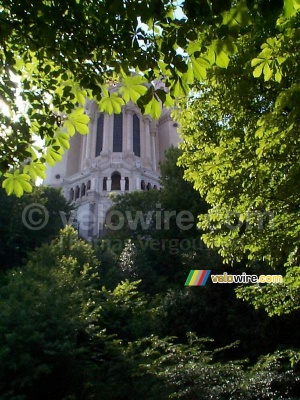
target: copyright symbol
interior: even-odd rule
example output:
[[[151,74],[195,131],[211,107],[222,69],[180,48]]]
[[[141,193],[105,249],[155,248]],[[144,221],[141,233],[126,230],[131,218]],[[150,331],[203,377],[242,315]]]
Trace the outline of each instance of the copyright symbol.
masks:
[[[33,203],[31,204],[26,206],[23,211],[22,214],[22,221],[26,228],[30,229],[31,230],[40,230],[44,228],[47,224],[49,220],[49,213],[47,209],[42,205],[37,203]]]

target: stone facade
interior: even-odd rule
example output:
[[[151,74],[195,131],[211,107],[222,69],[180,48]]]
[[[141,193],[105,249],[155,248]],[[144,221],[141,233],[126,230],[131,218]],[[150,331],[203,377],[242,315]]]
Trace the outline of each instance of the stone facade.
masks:
[[[170,112],[164,109],[161,117],[157,122],[148,116],[143,116],[138,108],[132,104],[124,106],[121,114],[115,114],[111,115],[100,113],[95,102],[89,101],[86,105],[86,111],[90,118],[89,135],[81,135],[77,133],[72,137],[70,149],[65,153],[62,161],[54,166],[48,169],[47,178],[44,183],[54,187],[62,187],[64,195],[68,201],[76,205],[76,216],[80,237],[91,238],[102,234],[106,213],[112,203],[110,197],[112,192],[117,194],[139,190],[152,190],[160,188],[159,177],[159,162],[163,160],[165,151],[172,145],[177,146],[179,141],[176,124],[170,117]]]

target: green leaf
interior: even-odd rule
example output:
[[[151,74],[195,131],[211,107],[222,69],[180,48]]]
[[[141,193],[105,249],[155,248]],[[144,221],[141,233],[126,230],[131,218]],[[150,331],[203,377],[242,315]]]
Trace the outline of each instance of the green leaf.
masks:
[[[276,80],[279,84],[281,82],[282,78],[282,73],[281,75],[280,71],[277,70],[276,74],[275,72],[275,82]]]
[[[294,2],[294,0],[284,0],[284,9],[283,7],[284,12],[284,16],[287,18],[291,16],[295,13]]]
[[[171,95],[167,93],[166,95],[165,106],[171,108],[173,107],[175,102],[173,98],[170,96]]]
[[[172,86],[173,96],[176,98],[180,97],[183,93],[182,87],[181,86],[179,78]]]
[[[209,66],[210,66],[209,62],[204,58],[203,57],[195,58],[193,55],[191,58],[192,66],[195,78],[201,80],[205,80],[206,78],[206,71]]]
[[[264,65],[263,61],[260,65],[257,65],[253,72],[253,76],[257,78],[260,76],[261,76],[263,69]]]
[[[195,52],[199,52],[201,48],[201,42],[199,41],[192,41],[194,42],[189,42],[188,46],[187,47],[187,51],[189,55],[193,55]]]
[[[24,192],[31,192],[32,190],[32,186],[28,181],[30,180],[30,176],[27,174],[22,174],[17,170],[12,173],[7,173],[3,175],[7,178],[2,182],[2,187],[5,189],[7,194],[10,195],[13,193],[18,197],[22,196]]]
[[[216,54],[214,48],[211,46],[209,46],[207,55],[207,59],[208,59],[211,65],[213,65],[215,62],[216,58]]]
[[[62,151],[56,150],[51,146],[49,147],[48,148],[45,157],[46,161],[50,166],[54,166],[56,163],[62,159]]]
[[[183,78],[187,83],[188,84],[192,84],[194,81],[194,73],[192,63],[189,63],[188,65],[188,69],[186,73],[184,75],[183,73]]]
[[[158,101],[154,96],[151,101],[146,105],[145,110],[145,114],[150,114],[154,119],[158,119],[160,117],[162,110],[161,102],[159,101]]]
[[[227,67],[229,63],[229,58],[227,54],[222,50],[220,52],[216,54],[216,62],[217,66],[221,67],[222,68],[227,68]]]
[[[234,51],[236,51],[236,47],[231,48],[228,43],[228,41],[216,40],[215,39],[209,47],[208,50],[207,58],[212,66],[215,62],[217,66],[218,66],[222,68],[227,68],[227,67],[229,63],[229,58],[228,54],[233,54]]]
[[[59,131],[56,132],[54,138],[59,144],[61,146],[65,149],[69,149],[70,147],[70,142],[69,144],[70,137],[71,136],[67,133],[59,130]]]
[[[29,164],[25,165],[24,169],[24,173],[28,174],[34,181],[39,177],[43,179],[47,178],[46,177],[45,171],[46,169],[45,165],[38,161],[34,161]]]
[[[251,60],[251,67],[254,67],[263,62],[263,59],[259,58],[255,58]]]
[[[257,78],[257,77],[261,76],[262,72],[264,75],[264,80],[267,81],[271,79],[273,72],[274,71],[270,68],[270,64],[268,60],[263,58],[256,58],[252,60],[251,65],[252,66],[256,66],[253,72],[253,76]]]
[[[121,93],[123,98],[126,103],[130,101],[130,100],[136,103],[139,98],[146,93],[147,89],[146,85],[145,87],[146,80],[144,77],[137,75],[135,76],[127,76],[122,79],[122,85],[120,89],[119,88],[119,93]]]
[[[114,113],[119,114],[121,111],[122,106],[124,105],[124,101],[122,98],[118,97],[118,93],[110,93],[108,97],[105,97],[100,100],[99,105],[99,109],[101,112],[105,112],[111,115],[112,114]]]
[[[271,79],[273,73],[272,68],[271,70],[268,62],[266,62],[264,66],[264,80],[266,81],[270,80],[270,77]]]
[[[88,115],[84,114],[84,108],[82,107],[78,107],[75,111],[68,115],[66,121],[65,121],[63,126],[67,131],[67,132],[70,136],[74,135],[76,131],[81,134],[87,134],[89,130],[88,128],[88,124],[90,120]]]
[[[235,7],[233,7],[228,11],[222,13],[223,19],[222,24],[225,25],[229,26],[231,28],[246,26],[251,24],[252,22],[250,14],[245,1],[239,1]]]

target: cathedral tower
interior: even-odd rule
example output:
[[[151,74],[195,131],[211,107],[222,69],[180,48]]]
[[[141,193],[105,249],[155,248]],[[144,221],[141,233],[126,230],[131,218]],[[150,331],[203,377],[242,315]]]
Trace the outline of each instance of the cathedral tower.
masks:
[[[144,116],[136,106],[129,103],[122,108],[122,113],[110,115],[98,112],[97,104],[93,101],[88,101],[86,105],[86,113],[90,116],[89,134],[84,136],[77,133],[71,138],[70,149],[65,153],[62,161],[48,169],[47,178],[44,184],[55,187],[62,187],[64,195],[69,202],[75,205],[78,224],[79,235],[87,239],[100,235],[104,227],[106,212],[112,204],[110,197],[111,193],[119,194],[139,190],[154,190],[160,188],[159,179],[159,162],[163,160],[165,151],[172,145],[177,146],[179,141],[176,124],[170,117],[169,111],[164,109],[162,115],[158,121],[153,120],[150,116]]]

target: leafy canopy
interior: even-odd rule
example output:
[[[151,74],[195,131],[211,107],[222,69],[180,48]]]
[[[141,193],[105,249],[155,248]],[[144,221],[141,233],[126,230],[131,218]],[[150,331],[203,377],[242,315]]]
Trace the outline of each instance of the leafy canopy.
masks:
[[[283,16],[278,17],[276,9],[270,10],[267,19],[259,15],[252,21],[252,32],[246,32],[235,42],[240,51],[232,57],[227,69],[215,67],[208,72],[206,82],[195,86],[195,94],[190,100],[187,110],[182,112],[179,117],[183,138],[181,164],[186,168],[185,175],[210,205],[208,215],[199,217],[199,225],[205,232],[203,239],[207,246],[218,249],[225,262],[232,264],[243,261],[256,266],[270,266],[277,269],[288,268],[285,285],[276,287],[253,286],[240,291],[240,296],[252,301],[256,306],[263,305],[270,314],[279,314],[298,307],[299,280],[298,275],[299,261],[299,207],[300,195],[298,182],[299,178],[299,109],[300,89],[299,74],[300,70],[299,45],[299,5],[286,1]]]
[[[1,37],[0,50],[0,96],[1,102],[0,125],[0,173],[6,173],[7,182],[3,184],[8,194],[14,193],[18,196],[31,191],[31,181],[44,176],[46,163],[52,165],[61,160],[64,151],[69,148],[69,139],[76,131],[82,134],[88,133],[89,118],[84,112],[84,103],[87,98],[97,102],[101,111],[118,114],[125,102],[132,101],[155,118],[159,118],[163,104],[173,107],[176,99],[187,95],[190,85],[196,80],[205,81],[208,71],[216,66],[226,68],[230,64],[230,60],[239,50],[238,39],[252,30],[252,25],[257,15],[264,17],[269,13],[269,0],[244,1],[198,0],[186,0],[179,6],[172,0],[111,1],[67,0],[54,2],[43,0],[36,4],[29,1],[2,0],[0,7]],[[282,38],[274,42],[262,40],[262,52],[256,49],[251,56],[256,77],[263,73],[267,81],[274,73],[278,82],[281,78],[283,65],[287,64],[282,58],[282,45],[290,19],[296,17],[299,7],[299,0],[286,0],[276,8]],[[111,91],[108,86],[123,81]],[[160,80],[166,86],[157,85]]]
[[[299,75],[300,63],[299,54],[296,50],[299,46],[299,36],[296,29],[300,22],[298,13],[286,23],[286,33],[276,32],[270,23],[274,15],[268,21],[259,16],[255,22],[255,31],[244,35],[238,40],[237,44],[241,51],[235,55],[227,69],[215,68],[210,71],[206,83],[196,86],[196,95],[190,99],[188,110],[179,113],[183,137],[181,164],[186,167],[185,175],[200,192],[211,206],[208,216],[200,217],[200,226],[208,232],[204,237],[209,247],[218,247],[226,262],[242,260],[245,254],[249,260],[257,261],[261,260],[275,267],[285,264],[293,265],[297,264],[299,223],[298,218],[299,190],[296,184],[299,174],[298,162],[299,158]],[[276,51],[281,53],[281,81],[277,79],[271,64],[272,76],[266,75],[263,66],[259,78],[252,57],[254,52],[264,40],[270,44],[281,43]],[[275,62],[274,67],[279,68]]]
[[[24,194],[20,199],[15,196],[7,196],[4,189],[0,188],[0,271],[13,267],[24,265],[24,260],[28,259],[28,252],[33,250],[45,242],[47,243],[59,234],[60,229],[62,229],[66,221],[71,221],[72,207],[68,204],[60,191],[56,189],[47,187],[40,186],[33,188],[31,193]]]

